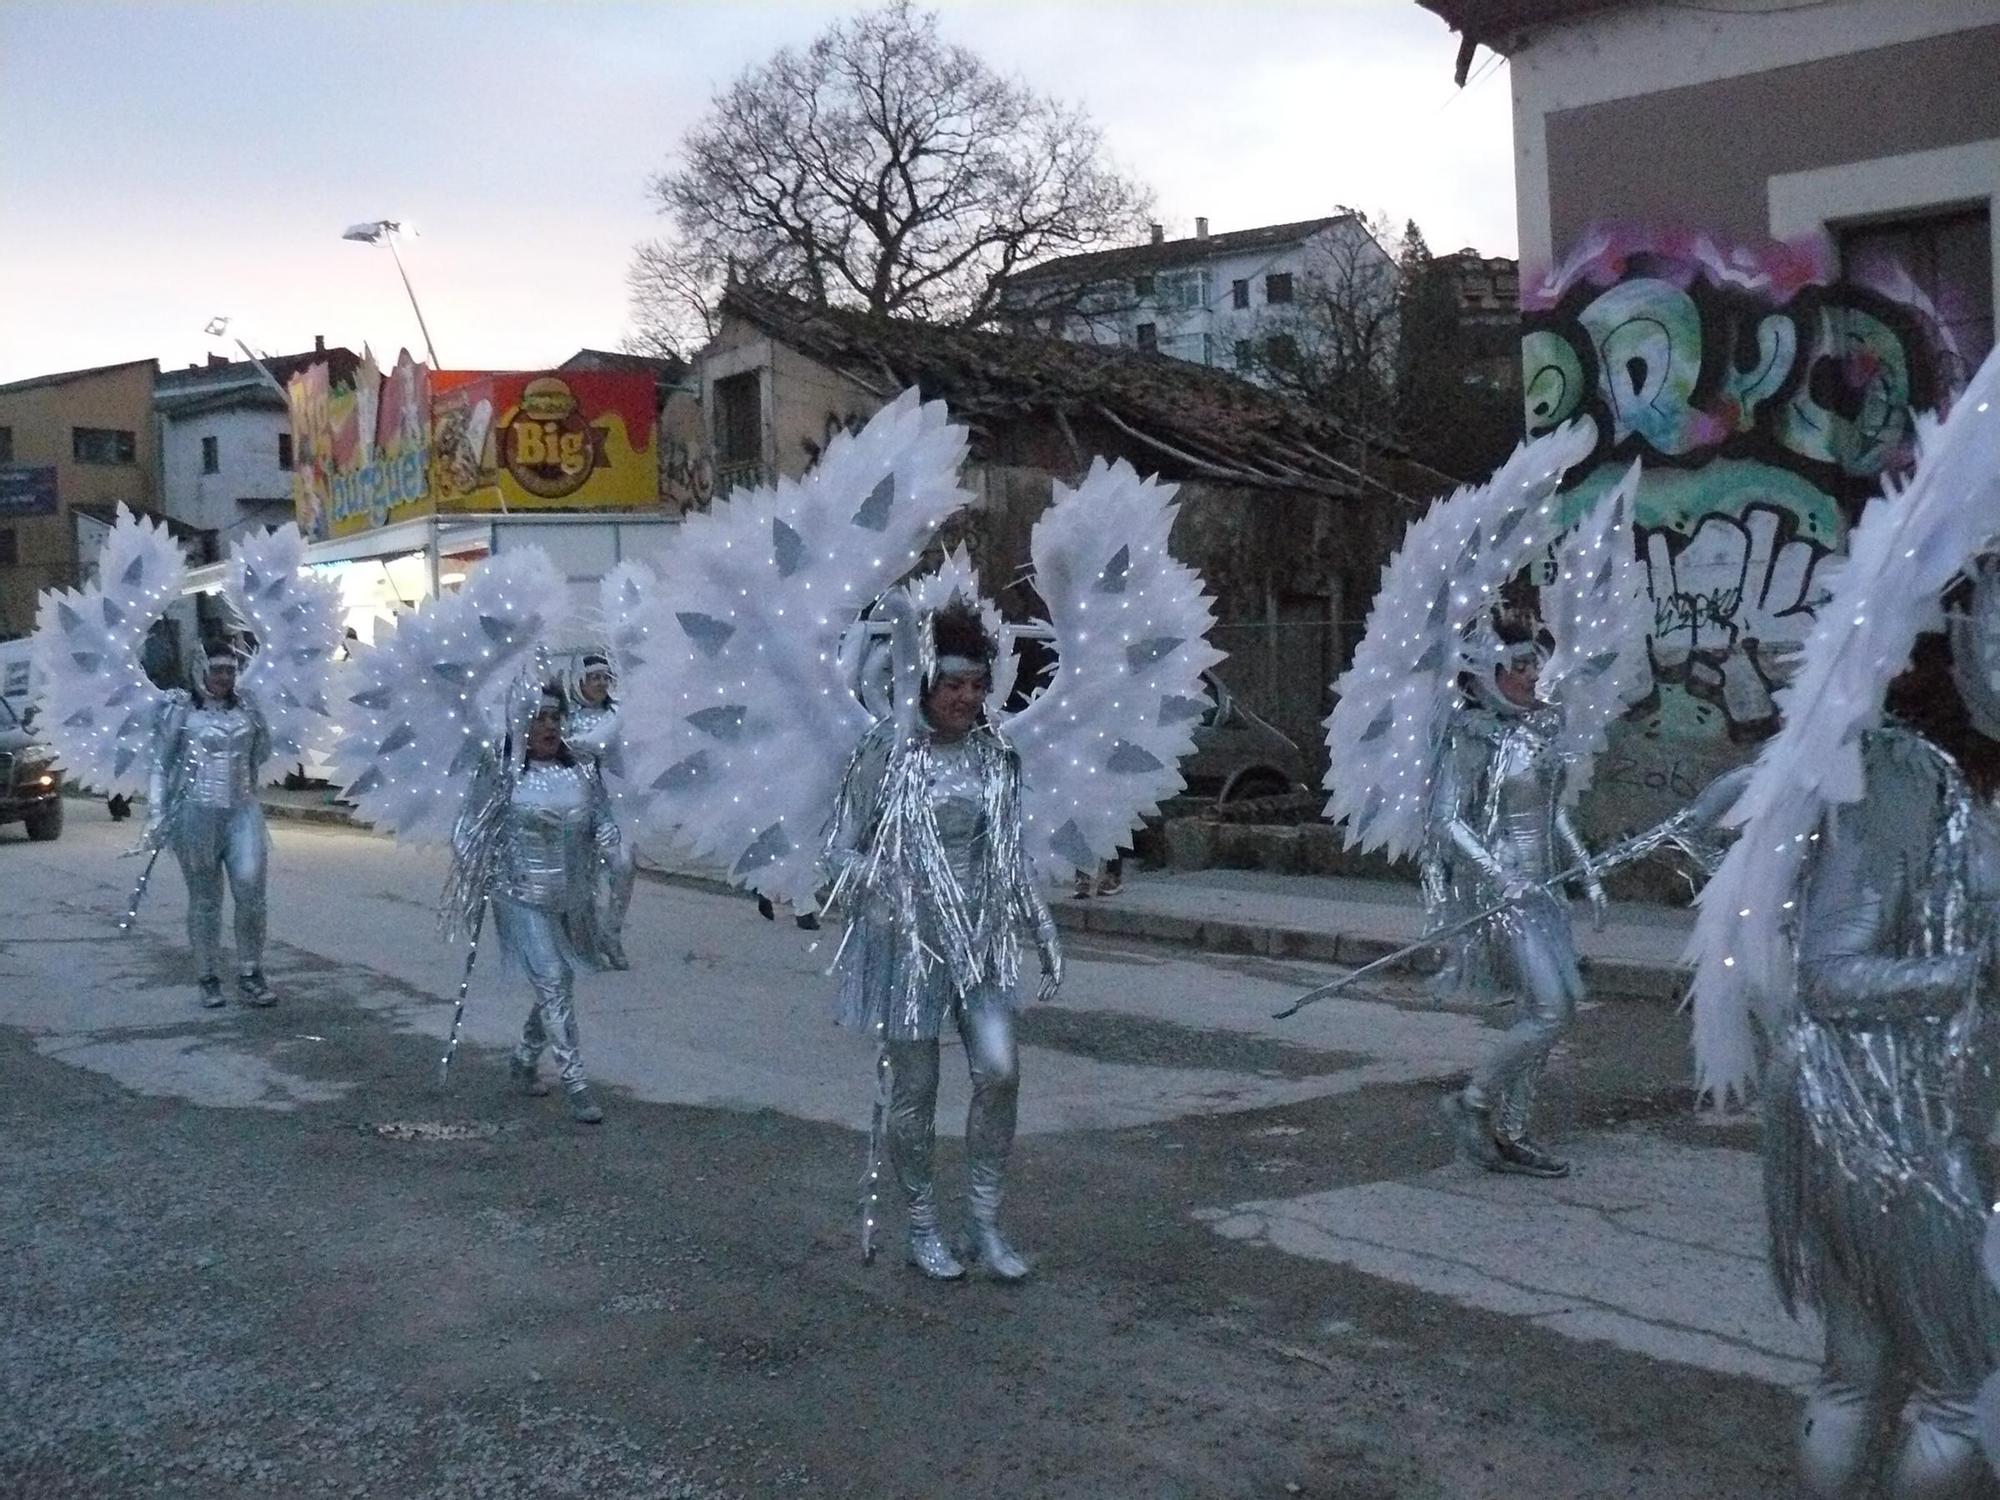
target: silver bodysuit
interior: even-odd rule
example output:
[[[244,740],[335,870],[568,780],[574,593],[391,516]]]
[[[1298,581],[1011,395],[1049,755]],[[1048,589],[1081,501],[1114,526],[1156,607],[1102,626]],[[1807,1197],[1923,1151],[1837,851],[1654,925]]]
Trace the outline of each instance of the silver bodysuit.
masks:
[[[954,742],[921,731],[897,748],[893,724],[883,723],[866,737],[850,763],[827,849],[837,894],[853,913],[842,959],[841,1019],[874,1027],[890,1064],[889,1154],[906,1202],[912,1239],[938,1232],[937,1206],[932,1171],[940,1032],[947,1019],[955,1024],[965,1048],[973,1087],[966,1128],[969,1212],[976,1229],[995,1234],[1017,1117],[1018,1073],[1012,946],[1021,927],[1032,932],[1047,965],[1060,961],[1053,924],[1021,844],[1018,761],[1000,735],[982,726]]]
[[[1992,902],[2000,896],[2000,829],[1949,758],[1915,733],[1890,728],[1865,740],[1866,796],[1823,821],[1804,888],[1796,1014],[1774,1048],[1763,1091],[1765,1188],[1774,1273],[1787,1310],[1812,1307],[1825,1326],[1824,1372],[1808,1400],[1800,1443],[1802,1486],[1811,1500],[1850,1500],[1873,1492],[1869,1458],[1874,1436],[1909,1402],[1888,1492],[1896,1500],[1982,1494],[1972,1397],[1994,1363],[2000,1310],[1979,1266],[1991,1194],[1979,1148],[1994,1120],[1983,996]]]
[[[621,756],[621,712],[615,702],[608,699],[604,705],[596,706],[574,701],[564,719],[563,738],[573,754],[594,766],[608,795],[614,792],[623,771]],[[619,824],[621,836],[616,846],[602,854],[600,864],[603,876],[598,915],[600,930],[613,945],[620,943],[636,879],[636,843],[633,829],[617,816],[617,799],[611,795],[609,805],[611,815]]]
[[[268,835],[257,793],[260,770],[270,754],[269,732],[253,698],[240,691],[231,702],[196,701],[191,693],[170,693],[155,723],[155,749],[149,784],[149,839],[171,845],[189,893],[187,930],[200,978],[218,977],[223,886],[226,877],[233,904],[237,966],[243,976],[261,971],[266,932]]]
[[[1484,976],[1517,999],[1520,1015],[1474,1074],[1466,1093],[1468,1101],[1496,1111],[1496,1131],[1516,1142],[1528,1136],[1536,1084],[1553,1047],[1570,1023],[1583,992],[1565,899],[1544,887],[1571,863],[1588,861],[1589,853],[1561,805],[1565,769],[1555,746],[1562,723],[1559,709],[1540,706],[1515,712],[1459,709],[1443,750],[1433,804],[1434,839],[1449,854],[1454,902],[1466,915],[1503,902],[1510,903],[1460,953],[1465,976]]]

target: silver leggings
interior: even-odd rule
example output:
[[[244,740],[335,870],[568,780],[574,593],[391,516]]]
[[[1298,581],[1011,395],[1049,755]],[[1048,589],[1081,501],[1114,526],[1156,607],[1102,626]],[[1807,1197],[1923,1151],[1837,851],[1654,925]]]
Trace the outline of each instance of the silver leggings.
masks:
[[[1016,1129],[1018,1093],[1018,1056],[1013,1013],[1002,1004],[956,1006],[958,1030],[967,1054],[972,1090],[966,1128],[969,1212],[977,1224],[994,1225],[1001,1205],[1006,1167]],[[932,1168],[940,1042],[933,1038],[887,1043],[892,1079],[889,1113],[890,1156],[905,1200],[912,1233],[935,1231],[939,1222]]]
[[[1532,896],[1504,918],[1509,925],[1504,934],[1508,986],[1517,996],[1518,1016],[1473,1075],[1465,1094],[1469,1102],[1486,1107],[1497,1106],[1496,1128],[1510,1140],[1522,1140],[1529,1133],[1536,1088],[1551,1051],[1572,1022],[1583,989],[1565,911],[1549,898]]]
[[[560,915],[495,896],[491,905],[503,947],[523,968],[536,995],[514,1055],[532,1069],[546,1046],[554,1060],[562,1086],[572,1091],[587,1085],[580,1054],[577,1019],[573,1002],[574,973],[566,955]]]
[[[1857,1500],[1874,1493],[1869,1456],[1874,1436],[1901,1410],[1904,1420],[1883,1494],[1889,1500],[1969,1500],[1990,1492],[1983,1487],[1986,1468],[1978,1443],[1973,1391],[1925,1381],[1920,1362],[1903,1357],[1890,1332],[1850,1289],[1835,1282],[1824,1289],[1825,1352],[1822,1377],[1807,1398],[1799,1436],[1801,1493],[1809,1500]]]
[[[218,977],[223,888],[226,875],[233,904],[237,967],[245,975],[261,969],[266,932],[267,835],[261,807],[253,799],[233,809],[192,807],[181,810],[171,840],[188,892],[187,932],[200,977]]]

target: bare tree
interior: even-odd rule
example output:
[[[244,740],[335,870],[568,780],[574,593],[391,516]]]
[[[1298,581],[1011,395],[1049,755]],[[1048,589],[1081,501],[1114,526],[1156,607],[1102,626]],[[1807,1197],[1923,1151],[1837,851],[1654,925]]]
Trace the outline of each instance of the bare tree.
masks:
[[[705,327],[727,274],[758,280],[822,306],[845,306],[973,327],[996,318],[1002,280],[1029,261],[1130,240],[1145,222],[1151,195],[1108,163],[1099,130],[1085,112],[995,73],[975,53],[939,38],[936,14],[895,1],[836,23],[802,52],[784,49],[715,96],[708,115],[685,136],[672,166],[649,181],[649,191],[674,226],[668,236],[639,246],[630,274],[637,344],[682,348]]]
[[[1307,244],[1303,266],[1294,279],[1293,302],[1262,315],[1238,351],[1238,371],[1330,414],[1359,436],[1387,436],[1395,426],[1401,301],[1399,265],[1405,236],[1392,230],[1385,217],[1342,208],[1343,218]]]

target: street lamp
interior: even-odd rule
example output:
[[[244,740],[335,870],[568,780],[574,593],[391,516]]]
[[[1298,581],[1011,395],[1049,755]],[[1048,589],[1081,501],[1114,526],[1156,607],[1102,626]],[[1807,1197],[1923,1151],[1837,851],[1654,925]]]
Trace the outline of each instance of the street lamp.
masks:
[[[384,219],[351,225],[343,232],[342,239],[386,246],[390,251],[410,300],[422,333],[432,370],[439,368],[439,363],[414,291],[396,248],[395,237],[399,234],[416,234],[415,229],[406,227],[402,222]]]

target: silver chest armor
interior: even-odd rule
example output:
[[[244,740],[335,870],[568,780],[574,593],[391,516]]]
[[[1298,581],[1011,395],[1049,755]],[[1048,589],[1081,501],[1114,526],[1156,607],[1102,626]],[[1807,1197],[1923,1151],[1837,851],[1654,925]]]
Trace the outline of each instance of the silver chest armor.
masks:
[[[506,811],[496,895],[541,909],[568,909],[582,892],[587,901],[591,857],[594,790],[588,768],[551,762],[531,762],[518,777]]]
[[[1507,877],[1540,882],[1557,873],[1554,816],[1562,788],[1563,764],[1553,745],[1560,721],[1552,710],[1535,710],[1507,724],[1500,737],[1490,771],[1484,831],[1488,845]]]
[[[257,730],[255,720],[245,709],[205,706],[189,709],[183,732],[183,753],[186,758],[186,793],[191,806],[230,809],[254,798],[257,774],[253,759]]]

